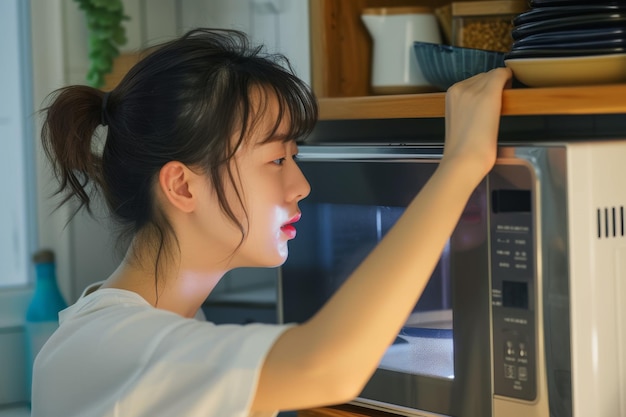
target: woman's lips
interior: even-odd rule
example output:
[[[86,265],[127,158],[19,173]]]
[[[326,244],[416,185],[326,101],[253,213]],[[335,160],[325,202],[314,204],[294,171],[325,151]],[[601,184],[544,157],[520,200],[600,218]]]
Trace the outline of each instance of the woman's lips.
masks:
[[[281,227],[281,231],[289,238],[287,239],[292,239],[296,237],[296,228],[292,224],[298,221],[299,221],[301,217],[301,216],[300,212],[298,214],[294,216],[286,223],[282,226]]]

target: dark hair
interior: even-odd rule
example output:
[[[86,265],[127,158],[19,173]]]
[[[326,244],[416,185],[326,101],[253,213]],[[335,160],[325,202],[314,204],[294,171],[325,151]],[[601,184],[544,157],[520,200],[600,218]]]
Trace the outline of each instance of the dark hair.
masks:
[[[121,234],[131,238],[141,231],[150,230],[156,238],[157,262],[170,237],[176,238],[170,225],[156,206],[153,191],[156,176],[163,165],[174,160],[204,170],[215,186],[222,210],[241,229],[243,242],[246,232],[224,197],[224,181],[229,180],[237,190],[229,162],[237,148],[263,115],[263,108],[254,108],[250,98],[251,88],[260,87],[263,95],[277,97],[280,111],[269,140],[284,117],[288,117],[288,139],[301,139],[310,133],[317,119],[317,104],[308,86],[294,75],[285,56],[265,54],[261,47],[251,47],[245,33],[229,30],[196,29],[179,38],[156,47],[127,73],[118,86],[108,93],[86,86],[69,86],[55,91],[51,105],[45,109],[46,115],[42,131],[43,146],[60,183],[56,193],[66,193],[60,205],[74,198],[91,213],[92,196],[89,185],[93,183],[102,193],[112,214],[122,226]],[[101,154],[92,140],[100,124],[109,126]],[[240,131],[237,144],[230,139]]]

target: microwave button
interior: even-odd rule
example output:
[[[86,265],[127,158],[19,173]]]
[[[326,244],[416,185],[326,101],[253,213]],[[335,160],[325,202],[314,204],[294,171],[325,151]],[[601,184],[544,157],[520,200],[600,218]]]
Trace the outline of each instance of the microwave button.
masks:
[[[504,377],[507,379],[516,379],[516,367],[513,365],[504,364]]]
[[[507,341],[506,343],[505,352],[505,356],[512,357],[516,356],[516,352],[514,348],[514,343],[511,341]]]
[[[526,347],[524,343],[520,343],[519,346],[519,355],[522,359],[523,358],[527,357],[528,353],[527,352]]]
[[[521,381],[527,381],[528,379],[527,367],[521,366],[519,367],[518,368],[518,379]]]

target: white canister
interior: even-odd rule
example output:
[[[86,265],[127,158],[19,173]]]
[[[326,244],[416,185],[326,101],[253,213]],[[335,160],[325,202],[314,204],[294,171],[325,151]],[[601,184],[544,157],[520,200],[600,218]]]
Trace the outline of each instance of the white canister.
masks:
[[[371,36],[373,43],[371,73],[372,71],[371,85],[373,94],[391,94],[414,93],[430,91],[437,91],[425,79],[420,69],[413,51],[413,42],[418,41],[436,43],[441,43],[440,29],[435,15],[429,7],[383,7],[381,8],[367,8],[362,11],[361,18]]]

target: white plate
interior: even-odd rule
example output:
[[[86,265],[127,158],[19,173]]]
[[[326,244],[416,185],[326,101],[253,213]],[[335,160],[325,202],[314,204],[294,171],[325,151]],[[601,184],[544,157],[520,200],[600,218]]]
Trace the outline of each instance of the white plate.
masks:
[[[626,54],[613,54],[609,55],[602,55],[575,57],[510,59],[505,61],[505,65],[511,69],[518,80],[527,86],[534,87],[569,86],[617,83],[626,81]]]

